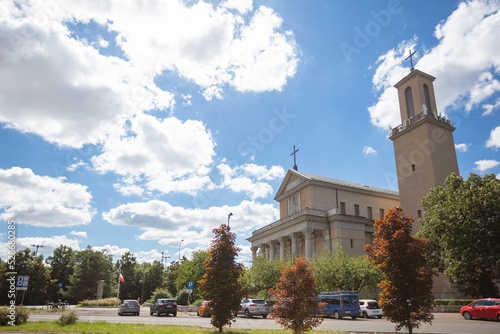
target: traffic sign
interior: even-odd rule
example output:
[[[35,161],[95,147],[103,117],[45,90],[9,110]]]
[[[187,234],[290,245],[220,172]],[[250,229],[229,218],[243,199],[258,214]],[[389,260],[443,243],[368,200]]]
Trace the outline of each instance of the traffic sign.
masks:
[[[29,276],[19,276],[17,277],[16,290],[27,290],[29,281]]]
[[[187,289],[188,289],[192,290],[194,286],[194,282],[188,281],[187,284]]]

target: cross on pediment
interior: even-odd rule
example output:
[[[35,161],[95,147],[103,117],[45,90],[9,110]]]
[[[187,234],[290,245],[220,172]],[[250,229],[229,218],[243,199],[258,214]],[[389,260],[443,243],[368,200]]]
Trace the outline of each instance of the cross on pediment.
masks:
[[[300,149],[296,149],[294,144],[293,149],[293,153],[289,155],[293,155],[294,157],[294,164],[293,169],[298,171],[298,168],[296,164],[296,154],[299,150]]]

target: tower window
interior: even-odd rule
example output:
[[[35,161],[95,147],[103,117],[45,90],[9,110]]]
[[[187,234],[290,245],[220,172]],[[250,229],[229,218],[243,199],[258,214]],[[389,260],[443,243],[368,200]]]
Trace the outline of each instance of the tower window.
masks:
[[[428,87],[425,83],[423,86],[425,99],[425,103],[430,113],[431,109],[430,100]]]
[[[415,171],[416,169],[415,164],[412,164],[412,171]]]
[[[354,207],[355,216],[359,216],[360,214],[359,209],[359,205],[355,204]]]
[[[350,239],[350,247],[353,248],[354,248],[354,240],[352,239]]]
[[[344,214],[345,216],[346,212],[345,202],[340,202],[340,212],[343,216]]]
[[[421,218],[422,217],[422,213],[421,210],[418,210],[417,213],[418,218]]]
[[[408,118],[414,117],[415,115],[413,102],[412,93],[411,87],[408,87],[405,91],[406,106]]]

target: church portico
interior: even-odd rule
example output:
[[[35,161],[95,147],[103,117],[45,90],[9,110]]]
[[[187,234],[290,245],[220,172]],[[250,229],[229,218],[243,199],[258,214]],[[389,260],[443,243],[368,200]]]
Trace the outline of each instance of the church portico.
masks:
[[[293,170],[289,170],[275,198],[280,204],[281,219],[254,231],[248,240],[252,243],[253,256],[256,253],[255,246],[268,249],[263,252],[268,259],[276,260],[292,256],[296,257],[303,256],[310,260],[313,256],[320,257],[324,250],[336,253],[339,246],[348,254],[353,255],[364,252],[364,245],[372,241],[374,219],[379,219],[373,213],[378,212],[382,217],[384,212],[400,204],[397,192],[312,175]]]

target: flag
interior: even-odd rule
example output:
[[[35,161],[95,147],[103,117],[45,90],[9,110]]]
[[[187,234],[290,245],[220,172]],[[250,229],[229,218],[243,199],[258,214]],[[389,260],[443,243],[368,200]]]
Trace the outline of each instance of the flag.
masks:
[[[119,278],[121,282],[124,282],[124,279],[121,273],[120,272],[120,277]]]

